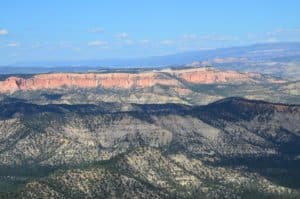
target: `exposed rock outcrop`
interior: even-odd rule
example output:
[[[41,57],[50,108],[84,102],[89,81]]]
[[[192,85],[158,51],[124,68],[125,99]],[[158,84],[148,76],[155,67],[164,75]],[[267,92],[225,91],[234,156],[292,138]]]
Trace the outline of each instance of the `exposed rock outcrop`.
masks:
[[[64,87],[89,88],[95,88],[100,87],[108,89],[113,88],[123,89],[138,88],[144,88],[151,87],[157,84],[172,86],[180,86],[181,81],[197,84],[227,83],[230,82],[242,82],[255,81],[262,75],[250,73],[239,73],[235,71],[222,71],[204,68],[192,68],[194,69],[171,70],[151,71],[136,73],[60,73],[42,74],[34,75],[32,78],[10,77],[3,81],[0,81],[0,93],[12,93],[19,90],[25,91],[30,90],[53,89]]]

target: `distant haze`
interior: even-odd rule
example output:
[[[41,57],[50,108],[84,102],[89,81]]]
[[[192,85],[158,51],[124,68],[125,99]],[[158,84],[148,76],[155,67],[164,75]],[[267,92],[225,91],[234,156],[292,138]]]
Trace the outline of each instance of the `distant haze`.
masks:
[[[292,58],[296,59],[300,59],[300,43],[294,42],[290,42],[288,43],[280,43],[258,44],[249,46],[239,47],[224,48],[209,50],[196,51],[160,56],[156,56],[143,58],[121,59],[88,60],[74,61],[70,60],[51,62],[20,62],[13,65],[5,66],[0,67],[0,73],[3,74],[26,73],[53,72],[83,72],[93,70],[97,70],[105,68],[124,68],[141,67],[145,68],[177,66],[188,65],[199,62],[200,65],[210,65],[211,61],[216,61],[211,64],[217,66],[221,65],[226,68],[225,66],[227,62],[241,62],[238,60],[257,62],[260,60],[267,61],[271,61],[274,59],[288,59]],[[228,68],[232,69],[233,65]]]

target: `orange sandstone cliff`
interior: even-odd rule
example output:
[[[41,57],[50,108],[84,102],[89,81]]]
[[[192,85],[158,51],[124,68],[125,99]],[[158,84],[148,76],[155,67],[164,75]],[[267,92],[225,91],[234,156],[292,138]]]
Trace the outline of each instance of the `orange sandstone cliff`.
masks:
[[[183,79],[188,82],[198,84],[207,84],[220,83],[235,82],[256,81],[254,80],[261,77],[261,75],[260,74],[252,73],[241,73],[234,71],[222,71],[204,68],[195,68],[197,69],[180,70],[176,70],[172,72],[173,74],[182,79]]]
[[[252,79],[258,78],[259,74],[245,73],[240,73],[233,71],[222,71],[203,68],[191,68],[193,69],[171,70],[167,70],[144,72],[134,74],[132,73],[62,73],[40,74],[34,76],[30,78],[10,77],[3,81],[0,81],[0,93],[12,93],[20,90],[22,91],[48,89],[55,89],[63,87],[88,88],[93,88],[100,87],[108,89],[112,88],[123,89],[152,87],[157,84],[173,86],[178,86],[181,84],[178,78],[190,83],[199,84],[225,83],[234,82],[255,81]]]

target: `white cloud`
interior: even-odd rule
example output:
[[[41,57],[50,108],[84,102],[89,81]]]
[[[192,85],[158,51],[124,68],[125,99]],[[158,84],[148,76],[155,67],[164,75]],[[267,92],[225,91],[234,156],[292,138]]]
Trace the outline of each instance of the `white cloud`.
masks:
[[[114,36],[117,38],[120,39],[127,39],[129,36],[129,34],[124,32],[122,33],[120,33]]]
[[[106,47],[108,43],[106,41],[96,40],[94,41],[92,41],[88,43],[88,46],[100,47],[103,46],[101,47]]]
[[[160,42],[161,44],[166,45],[173,45],[175,42],[172,40],[164,40]]]
[[[41,43],[37,42],[33,44],[32,43],[31,48],[33,48],[34,49],[42,47]]]
[[[230,41],[235,41],[239,40],[239,38],[235,36],[220,35],[216,34],[213,34],[209,35],[204,35],[200,38],[203,40],[210,41],[223,41],[221,42]]]
[[[81,51],[81,48],[73,45],[73,44],[67,42],[61,41],[62,42],[58,42],[60,43],[58,44],[60,48],[69,49],[73,51],[77,51],[75,52]]]
[[[150,43],[150,40],[146,39],[141,39],[143,40],[139,40],[139,43],[145,45]]]
[[[185,34],[181,37],[185,40],[195,40],[199,37],[195,34]]]
[[[133,40],[127,39],[128,40],[124,40],[124,43],[127,45],[133,45],[135,42]]]
[[[128,33],[124,32],[122,33],[117,34],[116,33],[115,38],[117,38],[117,44],[120,45],[127,45],[129,46],[135,44],[135,40],[131,39]]]
[[[279,39],[275,37],[268,37],[270,38],[266,38],[263,42],[268,43],[274,43],[279,42]]]
[[[62,48],[66,48],[70,46],[70,44],[66,42],[62,41],[61,41],[57,44]]]
[[[73,47],[72,49],[73,51],[77,51],[77,52],[81,51],[81,48],[79,47]]]
[[[295,35],[295,34],[299,35],[300,33],[300,28],[295,28],[285,29],[281,28],[276,30],[275,30],[271,32],[268,32],[267,35],[270,36],[275,36],[290,35]]]
[[[245,40],[249,42],[262,43],[270,43],[286,41],[299,41],[300,39],[300,28],[294,28],[286,29],[280,28],[282,29],[278,29],[268,32],[254,33],[250,33],[246,35]]]
[[[9,47],[16,47],[20,46],[20,43],[16,42],[11,42],[6,45]]]
[[[8,34],[8,30],[4,29],[0,29],[0,35],[7,35]]]
[[[104,32],[104,29],[99,27],[95,27],[97,28],[93,28],[89,30],[89,32],[94,33],[99,33]]]

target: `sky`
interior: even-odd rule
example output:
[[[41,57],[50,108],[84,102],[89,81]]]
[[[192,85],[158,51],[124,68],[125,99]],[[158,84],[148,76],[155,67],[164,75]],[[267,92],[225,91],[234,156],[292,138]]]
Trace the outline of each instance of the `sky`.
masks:
[[[177,0],[44,0],[28,0],[24,1],[16,0],[0,0],[0,65],[11,65],[22,62],[41,61],[87,60],[91,59],[124,58],[144,57],[182,52],[261,43],[278,42],[300,41],[300,0],[187,0],[183,1]]]

